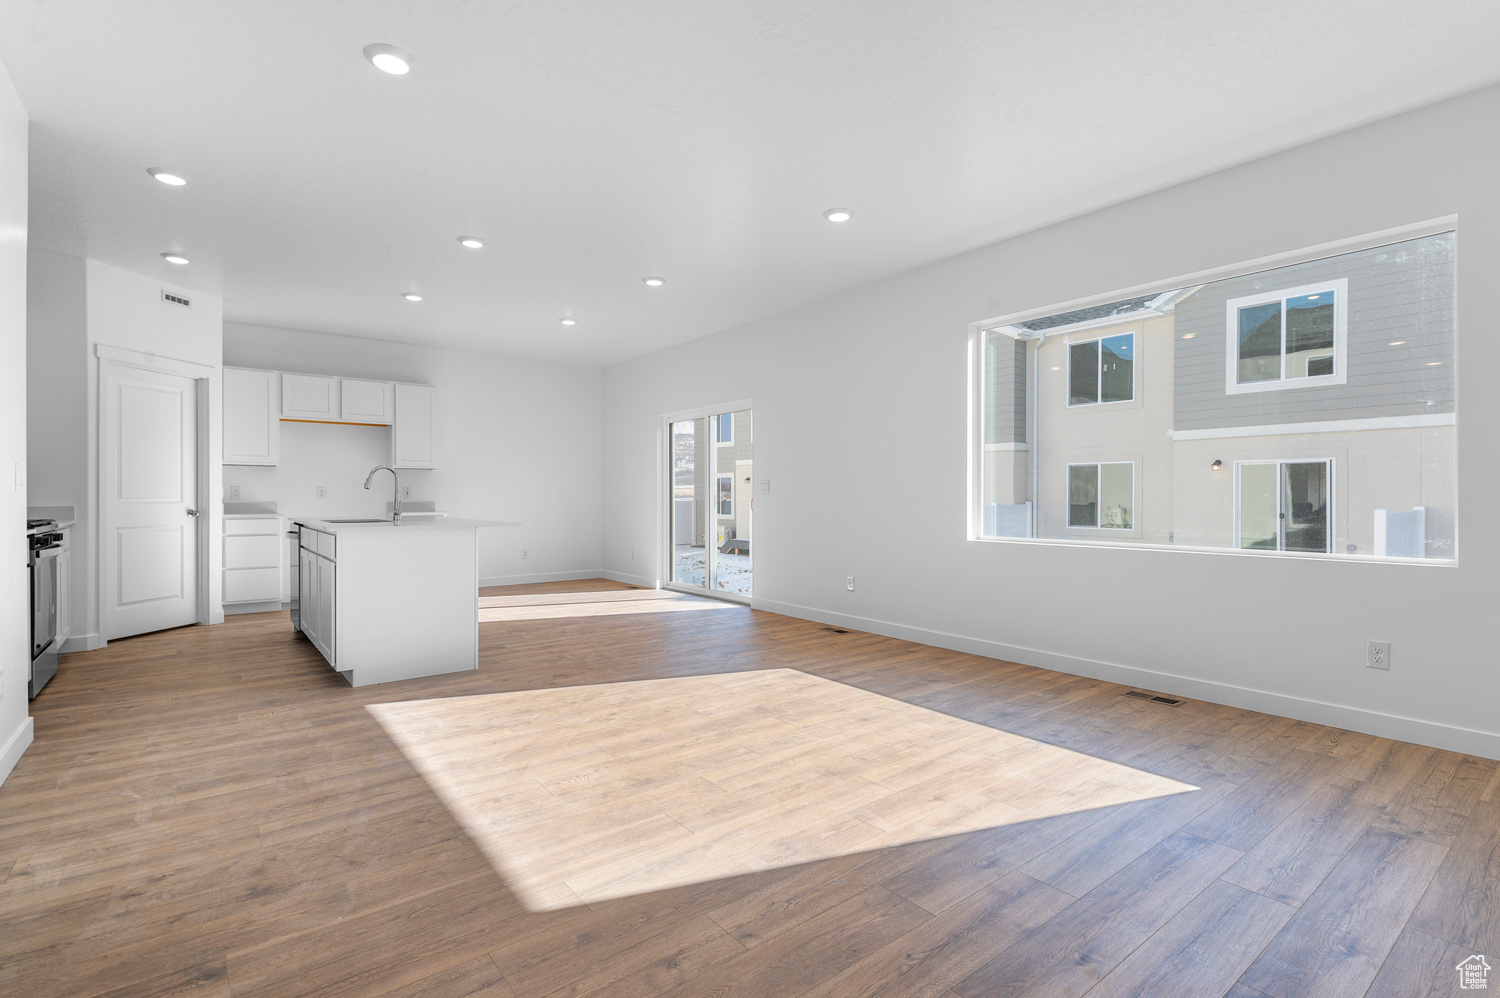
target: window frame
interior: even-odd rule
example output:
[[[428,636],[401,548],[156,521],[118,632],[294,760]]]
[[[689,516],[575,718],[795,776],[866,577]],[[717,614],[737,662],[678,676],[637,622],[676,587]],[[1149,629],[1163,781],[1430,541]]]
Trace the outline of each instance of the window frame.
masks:
[[[734,473],[715,472],[716,484],[715,497],[716,517],[734,517]],[[727,480],[729,485],[727,493],[718,488]],[[728,512],[724,511],[723,507],[726,502],[728,506]]]
[[[1081,336],[1075,339],[1071,336],[1065,337],[1064,344],[1068,352],[1066,387],[1067,409],[1095,406],[1112,406],[1135,402],[1138,394],[1138,362],[1137,349],[1139,342],[1136,328],[1125,332],[1112,333],[1105,335]],[[1129,398],[1103,401],[1102,369],[1104,357],[1102,343],[1103,339],[1113,339],[1128,335],[1131,339],[1131,392]],[[1095,400],[1088,402],[1072,402],[1072,347],[1083,344],[1096,343]]]
[[[715,444],[719,446],[734,444],[734,427],[733,412],[715,414]],[[729,433],[727,439],[722,436],[725,418],[728,422]]]
[[[1323,456],[1283,458],[1255,458],[1235,460],[1233,483],[1233,546],[1230,550],[1240,552],[1258,550],[1242,548],[1241,524],[1242,520],[1242,497],[1241,468],[1250,465],[1273,465],[1277,467],[1278,547],[1272,554],[1321,555],[1325,557],[1336,553],[1338,534],[1336,528],[1337,500],[1336,457]],[[1288,551],[1285,547],[1285,511],[1281,510],[1282,495],[1281,482],[1283,466],[1291,464],[1319,464],[1326,464],[1328,489],[1325,551]]]
[[[1327,281],[1257,293],[1227,300],[1225,304],[1225,348],[1226,352],[1225,383],[1226,393],[1232,395],[1258,392],[1303,389],[1347,384],[1348,278],[1335,278]],[[1304,296],[1330,292],[1334,294],[1334,369],[1332,374],[1288,379],[1286,375],[1287,337],[1287,300]],[[1242,384],[1238,382],[1239,355],[1238,322],[1240,309],[1281,301],[1281,331],[1280,374],[1278,378]]]
[[[1136,460],[1098,460],[1090,461],[1066,462],[1064,482],[1071,484],[1072,469],[1076,467],[1092,467],[1096,469],[1096,485],[1098,497],[1096,513],[1096,519],[1101,519],[1104,506],[1102,468],[1107,465],[1128,465],[1131,470],[1130,498],[1131,502],[1131,523],[1127,526],[1107,526],[1097,523],[1093,526],[1076,525],[1071,522],[1071,495],[1064,494],[1066,511],[1064,521],[1066,530],[1080,530],[1136,533],[1139,529]]]

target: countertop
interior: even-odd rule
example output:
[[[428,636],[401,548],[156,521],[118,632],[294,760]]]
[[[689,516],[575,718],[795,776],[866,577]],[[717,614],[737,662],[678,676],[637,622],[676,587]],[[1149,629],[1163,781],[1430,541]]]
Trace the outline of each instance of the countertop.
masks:
[[[484,527],[507,527],[520,526],[519,522],[450,517],[418,516],[394,524],[387,520],[370,523],[338,523],[312,518],[291,518],[291,521],[321,531],[334,534],[375,531],[394,529],[410,530],[473,529]]]

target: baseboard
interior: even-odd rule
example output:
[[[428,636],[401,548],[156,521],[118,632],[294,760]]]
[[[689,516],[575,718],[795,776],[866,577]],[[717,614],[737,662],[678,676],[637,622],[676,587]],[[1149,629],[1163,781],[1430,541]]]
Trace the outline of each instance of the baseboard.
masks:
[[[26,716],[23,724],[0,750],[0,786],[3,784],[33,740],[34,732],[34,722],[32,717]]]
[[[597,576],[602,579],[607,579],[612,582],[622,582],[629,586],[639,586],[643,589],[661,589],[660,584],[654,579],[649,579],[642,575],[632,575],[627,572],[601,572]]]
[[[478,584],[482,587],[527,584],[589,579],[603,577],[603,573],[597,569],[555,573],[545,573],[492,577],[481,577]]]
[[[284,605],[279,598],[272,600],[246,603],[224,604],[223,609],[223,615],[228,616],[242,614],[270,612],[280,611]]]
[[[96,650],[105,647],[106,642],[98,634],[72,635],[64,641],[60,649],[60,653],[67,654],[77,652]]]
[[[1500,759],[1500,734],[1234,685],[1042,650],[763,599],[755,599],[752,608],[808,620],[1080,676],[1321,724],[1491,759]]]

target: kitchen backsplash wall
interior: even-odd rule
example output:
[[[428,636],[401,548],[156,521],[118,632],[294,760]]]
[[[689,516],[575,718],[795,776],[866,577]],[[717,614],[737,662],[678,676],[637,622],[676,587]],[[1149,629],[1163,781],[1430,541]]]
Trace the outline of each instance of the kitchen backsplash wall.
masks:
[[[224,500],[237,501],[231,490],[239,487],[238,501],[275,501],[279,512],[291,516],[325,517],[381,516],[392,495],[391,477],[382,471],[368,491],[361,486],[372,468],[389,462],[389,428],[382,427],[294,422],[282,422],[281,428],[281,463],[276,467],[226,466],[224,470]],[[413,498],[430,499],[430,471],[405,469],[400,472],[401,484],[411,489]],[[326,491],[323,499],[316,494],[321,486]]]

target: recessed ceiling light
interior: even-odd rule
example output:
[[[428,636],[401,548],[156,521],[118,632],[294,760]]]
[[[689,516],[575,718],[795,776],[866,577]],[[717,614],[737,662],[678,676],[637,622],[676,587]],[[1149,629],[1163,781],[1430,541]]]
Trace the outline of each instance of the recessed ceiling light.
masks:
[[[563,317],[558,320],[560,324],[567,326],[571,326],[576,324],[576,320],[569,317]]]
[[[167,262],[177,265],[186,265],[190,262],[188,258],[177,253],[171,252],[165,252],[159,255]]]
[[[462,236],[457,239],[461,245],[467,249],[476,250],[484,247],[484,242],[479,238],[472,236]]]
[[[823,213],[823,217],[828,220],[834,222],[843,222],[851,219],[853,213],[849,209],[843,208],[831,208]]]
[[[664,278],[656,276],[643,277],[642,282],[648,286],[655,287],[661,286],[665,283]]]
[[[423,297],[419,294],[412,292],[402,293],[402,297],[409,302],[419,302],[423,300]]]
[[[363,50],[364,57],[378,69],[388,74],[400,76],[408,74],[414,64],[414,56],[392,45],[384,43],[375,43],[366,46]]]
[[[188,183],[187,179],[178,174],[173,173],[159,168],[150,168],[147,172],[151,176],[158,181],[169,186],[183,186]]]
[[[1393,341],[1390,341],[1388,345],[1391,346],[1398,346],[1403,345],[1408,341],[1402,340],[1397,340]]]

